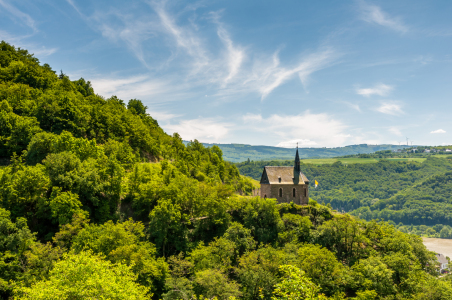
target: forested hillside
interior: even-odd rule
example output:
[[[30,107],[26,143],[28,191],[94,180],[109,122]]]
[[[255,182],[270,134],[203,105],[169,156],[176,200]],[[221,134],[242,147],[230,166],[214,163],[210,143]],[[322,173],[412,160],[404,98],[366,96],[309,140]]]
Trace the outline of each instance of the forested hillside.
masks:
[[[405,224],[424,225],[447,224],[452,226],[452,205],[450,194],[452,184],[451,181],[452,159],[428,157],[423,163],[392,161],[383,159],[376,163],[366,164],[343,164],[339,162],[329,165],[302,164],[301,169],[311,181],[315,180],[319,182],[318,188],[310,187],[310,196],[320,203],[329,204],[335,209],[348,212],[368,220],[379,218]],[[253,162],[237,164],[241,173],[259,180],[264,165],[293,165],[292,161],[272,161],[268,162]]]
[[[295,150],[292,148],[239,144],[214,144],[204,143],[203,145],[206,147],[218,146],[223,151],[224,159],[233,162],[244,162],[248,160],[259,161],[280,160],[293,159]],[[373,152],[388,150],[392,153],[392,150],[408,148],[406,145],[376,145],[360,144],[358,145],[351,145],[342,147],[326,148],[299,148],[300,152],[300,158],[327,158],[367,153],[375,153]]]
[[[224,161],[221,149],[217,147],[206,148],[196,140],[185,146],[179,135],[168,136],[147,112],[141,101],[132,99],[126,102],[113,96],[107,99],[95,94],[89,82],[82,79],[72,81],[62,73],[58,75],[27,52],[2,42],[0,48],[0,155],[4,166],[0,167],[0,299],[188,299],[359,299],[452,299],[452,286],[447,278],[438,279],[436,257],[427,250],[418,236],[406,234],[383,222],[366,222],[345,214],[339,214],[311,200],[309,205],[302,207],[291,204],[277,204],[276,200],[238,195],[251,193],[252,181],[240,176],[236,166]],[[424,167],[428,171],[447,168],[433,160],[425,165],[405,165],[403,172],[408,173]],[[342,171],[344,166],[332,166]]]

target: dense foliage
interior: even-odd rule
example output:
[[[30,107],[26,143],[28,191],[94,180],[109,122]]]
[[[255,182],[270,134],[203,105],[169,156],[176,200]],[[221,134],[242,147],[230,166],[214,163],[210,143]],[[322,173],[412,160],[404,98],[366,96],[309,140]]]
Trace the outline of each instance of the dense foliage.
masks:
[[[48,65],[40,66],[38,60],[26,52],[2,42],[0,46],[0,153],[6,165],[0,169],[0,298],[5,299],[169,299],[301,299],[451,299],[452,287],[448,280],[438,280],[435,256],[425,248],[418,236],[406,234],[387,223],[361,221],[347,214],[338,214],[314,201],[303,207],[292,204],[277,204],[276,200],[240,195],[252,193],[252,180],[240,176],[237,167],[224,161],[219,147],[206,148],[196,140],[185,146],[178,135],[168,136],[146,112],[146,107],[136,98],[126,104],[116,97],[105,99],[96,94],[85,80],[70,81],[64,74],[56,75]],[[441,168],[433,163],[431,168]]]
[[[319,184],[317,188],[310,187],[310,196],[320,203],[329,204],[336,210],[349,212],[367,220],[378,219],[391,220],[396,223],[420,225],[452,224],[452,203],[450,197],[452,189],[452,160],[442,158],[428,157],[423,163],[382,160],[376,163],[368,164],[350,164],[346,165],[340,162],[329,165],[322,165],[302,164],[301,169],[311,181],[317,180]],[[291,161],[272,161],[268,162],[253,162],[237,164],[241,173],[257,179],[261,176],[263,167],[267,165],[293,165]]]

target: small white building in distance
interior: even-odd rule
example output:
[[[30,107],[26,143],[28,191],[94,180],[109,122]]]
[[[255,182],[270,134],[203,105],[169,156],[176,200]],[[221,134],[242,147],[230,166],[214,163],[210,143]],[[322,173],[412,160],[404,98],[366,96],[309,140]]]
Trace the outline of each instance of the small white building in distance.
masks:
[[[448,269],[448,261],[444,255],[439,253],[437,253],[436,256],[438,260],[438,261],[440,264],[440,268],[439,272],[441,273],[443,270]]]

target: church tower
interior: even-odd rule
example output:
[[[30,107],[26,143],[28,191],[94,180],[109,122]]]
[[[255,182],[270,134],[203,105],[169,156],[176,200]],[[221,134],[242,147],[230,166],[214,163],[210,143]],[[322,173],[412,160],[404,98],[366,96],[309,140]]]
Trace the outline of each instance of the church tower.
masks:
[[[296,154],[294,164],[294,174],[293,179],[294,177],[294,184],[298,184],[299,182],[300,175],[301,171],[300,166],[300,161],[298,149],[298,144],[297,142]]]
[[[294,166],[265,166],[262,173],[260,184],[261,185],[260,194],[261,198],[276,198],[279,203],[288,203],[292,202],[299,205],[306,205],[309,201],[309,179],[301,172],[299,152],[298,151],[298,143],[295,156]]]

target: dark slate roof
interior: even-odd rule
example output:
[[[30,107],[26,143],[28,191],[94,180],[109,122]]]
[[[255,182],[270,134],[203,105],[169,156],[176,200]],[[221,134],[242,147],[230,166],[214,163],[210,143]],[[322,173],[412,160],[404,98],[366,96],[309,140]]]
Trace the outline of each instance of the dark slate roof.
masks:
[[[265,166],[261,179],[261,183],[268,184],[294,184],[294,166]],[[300,171],[300,179],[299,184],[309,184],[308,178]],[[279,178],[281,178],[281,182],[279,182]]]
[[[441,264],[448,263],[448,262],[446,258],[443,254],[438,254],[440,253],[436,254],[436,256],[438,260]]]

